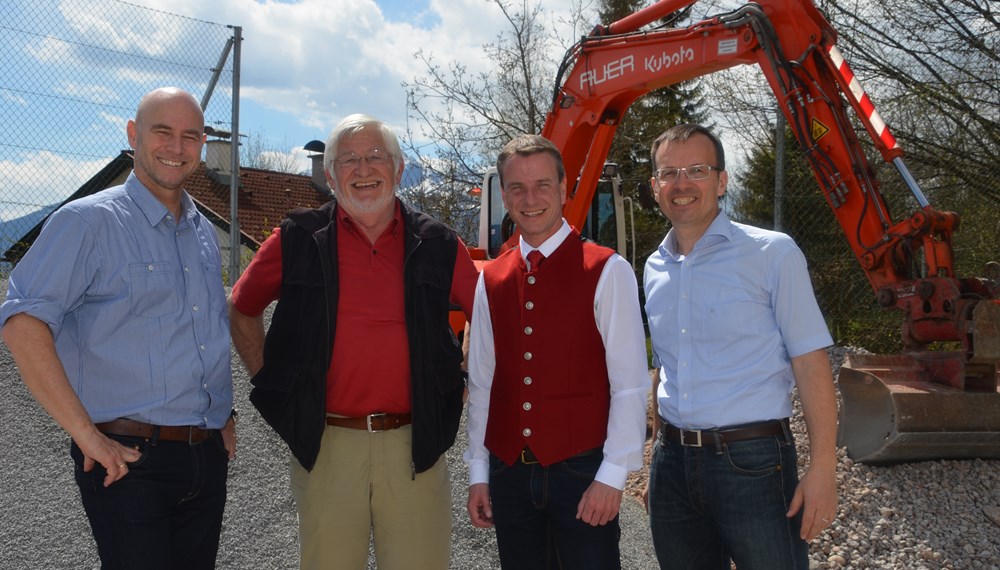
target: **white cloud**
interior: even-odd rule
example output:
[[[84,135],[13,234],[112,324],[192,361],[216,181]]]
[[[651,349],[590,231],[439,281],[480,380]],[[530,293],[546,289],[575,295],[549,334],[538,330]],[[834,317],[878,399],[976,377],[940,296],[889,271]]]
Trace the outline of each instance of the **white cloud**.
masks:
[[[126,3],[121,10],[134,15],[122,20],[120,13],[90,9],[88,1],[59,0],[60,24],[97,46],[107,46],[109,38],[114,49],[93,49],[84,42],[58,39],[73,36],[56,29],[51,37],[25,40],[16,55],[24,60],[25,69],[42,69],[44,77],[59,77],[51,93],[84,104],[46,124],[61,124],[65,132],[39,128],[37,138],[15,143],[0,155],[0,170],[7,189],[0,196],[0,218],[25,214],[16,203],[47,205],[61,200],[108,162],[124,142],[124,127],[136,102],[130,90],[178,82],[164,66],[146,66],[140,57],[122,58],[116,51],[146,56],[157,62],[186,58],[196,51],[214,65],[223,48],[225,29],[213,39],[196,36],[193,30],[206,30],[203,21],[242,27],[241,104],[240,131],[246,133],[260,128],[270,140],[289,140],[299,145],[311,139],[322,139],[343,116],[361,111],[385,120],[401,135],[406,127],[406,94],[401,84],[412,80],[418,66],[413,54],[422,49],[444,65],[455,60],[474,74],[491,68],[483,56],[482,45],[493,41],[508,24],[495,4],[488,0],[307,0],[292,2],[272,0],[175,0],[166,9],[161,0],[132,0],[131,4],[157,10],[142,18],[132,13],[140,10]],[[547,18],[569,17],[573,0],[545,0]],[[27,99],[15,92],[2,92],[4,104],[42,107],[49,99]],[[41,113],[22,114],[21,132],[33,131]],[[215,99],[231,97],[231,86],[224,79],[217,88]],[[311,166],[299,149],[291,153],[305,171]],[[90,101],[110,108],[101,113]],[[112,136],[112,144],[96,143]],[[205,85],[189,85],[194,92]]]
[[[241,26],[243,39],[242,51],[241,97],[255,102],[268,109],[290,115],[300,126],[325,132],[351,112],[366,112],[387,121],[401,131],[405,124],[406,101],[402,83],[412,80],[416,66],[413,54],[420,50],[433,53],[438,62],[459,62],[474,73],[491,68],[482,53],[482,45],[494,41],[506,22],[495,3],[484,0],[431,0],[414,21],[433,23],[429,28],[389,18],[374,0],[304,0],[293,3],[246,0],[178,0],[171,5],[170,12],[202,20]],[[545,4],[550,15],[569,14],[573,0],[554,0]],[[251,117],[243,117],[241,130],[255,127]],[[137,3],[156,7],[154,0],[137,0]]]
[[[114,115],[103,111],[98,114],[105,122],[111,126],[113,131],[122,133],[126,131],[127,124],[131,117],[126,118],[119,115]]]
[[[290,169],[293,173],[300,174],[307,174],[311,172],[312,166],[312,161],[310,157],[313,153],[306,152],[302,146],[292,147],[289,151],[271,150],[265,151],[261,153],[262,162],[267,164],[286,165],[295,165]]]
[[[72,159],[46,151],[33,154],[25,154],[22,160],[0,160],[0,170],[3,174],[8,188],[18,188],[15,194],[4,194],[0,206],[0,220],[5,221],[22,216],[46,206],[60,202],[81,186],[101,169],[107,165],[110,159],[84,161]],[[60,185],[54,185],[49,182],[54,179],[59,179]]]
[[[15,95],[7,90],[0,90],[0,96],[3,100],[14,104],[20,107],[25,107],[28,105],[28,101],[23,97],[19,95]]]
[[[140,20],[118,19],[110,21],[106,13],[87,9],[86,4],[75,0],[64,0],[59,7],[59,11],[74,30],[84,39],[93,38],[95,42],[101,45],[111,44],[116,49],[123,52],[137,52],[152,57],[162,56],[175,50],[176,44],[183,38],[182,25],[175,19],[158,19],[158,26],[151,26],[145,21]]]
[[[107,86],[94,84],[86,85],[73,82],[65,82],[60,86],[56,87],[54,91],[59,94],[68,97],[90,101],[98,103],[108,103],[121,101],[119,95]]]
[[[75,56],[69,45],[52,38],[45,38],[35,44],[25,46],[25,51],[40,62],[44,63],[68,65],[79,64],[79,60]]]

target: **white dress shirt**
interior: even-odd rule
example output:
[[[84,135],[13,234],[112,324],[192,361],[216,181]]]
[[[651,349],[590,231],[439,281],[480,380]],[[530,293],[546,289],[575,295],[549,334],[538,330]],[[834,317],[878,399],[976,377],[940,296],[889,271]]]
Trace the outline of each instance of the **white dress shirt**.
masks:
[[[646,343],[638,300],[637,283],[631,266],[620,256],[614,253],[605,265],[595,291],[593,310],[598,329],[604,343],[610,383],[610,406],[606,438],[603,449],[604,458],[595,479],[619,490],[623,489],[629,472],[642,468],[646,428],[647,400],[651,385],[645,350]],[[494,340],[489,305],[483,275],[480,275],[475,294],[473,317],[470,329],[468,426],[469,446],[463,457],[470,469],[470,485],[489,482],[489,453],[484,444],[495,365]],[[563,219],[562,227],[538,248],[546,257],[550,256],[571,233],[570,225]],[[535,249],[521,239],[520,254],[527,260],[527,253]]]

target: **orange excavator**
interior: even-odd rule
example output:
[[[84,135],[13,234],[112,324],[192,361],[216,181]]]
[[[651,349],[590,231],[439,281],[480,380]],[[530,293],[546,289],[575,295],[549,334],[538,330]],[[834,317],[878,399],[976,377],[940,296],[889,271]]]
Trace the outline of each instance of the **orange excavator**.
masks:
[[[621,217],[620,193],[605,163],[617,126],[633,102],[652,90],[742,64],[757,65],[766,78],[852,250],[866,274],[879,306],[901,312],[905,353],[892,355],[850,355],[839,372],[840,410],[839,442],[853,459],[872,464],[947,458],[1000,458],[1000,397],[997,366],[1000,360],[1000,265],[990,264],[988,277],[958,277],[953,266],[952,238],[959,225],[958,214],[934,210],[903,162],[903,153],[836,46],[837,33],[809,0],[761,0],[683,28],[641,28],[689,5],[696,0],[663,0],[609,25],[597,27],[568,51],[559,70],[553,100],[542,134],[561,148],[568,176],[578,175],[576,186],[569,189],[563,216],[578,229],[592,223],[603,189],[615,184],[609,192],[611,217]],[[906,219],[893,220],[851,122],[860,122],[884,160],[892,164],[921,207]],[[481,217],[498,220],[499,188],[489,175],[483,189]],[[481,247],[492,238],[490,255],[498,252],[497,226],[481,220]],[[927,350],[927,346],[942,340],[962,349],[948,352]]]

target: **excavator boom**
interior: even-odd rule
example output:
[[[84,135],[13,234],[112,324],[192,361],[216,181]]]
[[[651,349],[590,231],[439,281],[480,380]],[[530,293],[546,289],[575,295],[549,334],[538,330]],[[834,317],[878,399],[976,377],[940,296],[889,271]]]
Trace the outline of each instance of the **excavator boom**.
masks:
[[[584,223],[617,127],[634,101],[653,90],[739,65],[759,66],[815,175],[818,185],[867,277],[879,306],[900,310],[906,355],[852,358],[841,371],[841,443],[855,459],[877,463],[951,457],[1000,457],[1000,393],[997,388],[997,366],[1000,361],[1000,286],[996,278],[958,278],[953,267],[952,238],[959,225],[958,214],[934,210],[904,165],[901,148],[836,46],[837,33],[809,0],[761,0],[683,28],[643,27],[693,3],[689,0],[663,0],[609,25],[597,27],[568,51],[559,70],[552,104],[542,133],[562,150],[568,179],[580,178],[568,194],[563,216],[577,228]],[[893,220],[853,125],[861,124],[883,160],[894,165],[920,208],[910,217]],[[926,351],[927,345],[941,341],[959,343],[963,349],[950,353]]]

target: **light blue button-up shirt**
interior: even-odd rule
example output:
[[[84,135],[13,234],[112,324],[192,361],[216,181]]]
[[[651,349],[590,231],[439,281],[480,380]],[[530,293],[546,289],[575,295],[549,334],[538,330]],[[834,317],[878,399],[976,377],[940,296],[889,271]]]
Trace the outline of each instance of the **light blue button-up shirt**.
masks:
[[[703,429],[790,417],[792,410],[791,392],[794,384],[790,358],[832,345],[833,341],[817,304],[803,254],[788,235],[731,222],[721,211],[688,255],[678,253],[673,229],[646,262],[644,277],[647,312],[655,366],[659,366],[658,405],[660,415],[674,426],[690,429]]]
[[[182,194],[182,218],[177,221],[132,173],[124,184],[66,204],[50,217],[36,241],[10,275],[7,299],[0,307],[0,324],[16,313],[26,313],[48,324],[53,334],[58,354],[71,384],[95,423],[124,417],[158,425],[190,425],[221,429],[230,415],[233,401],[229,331],[218,241],[213,225],[199,213],[187,193]]]

